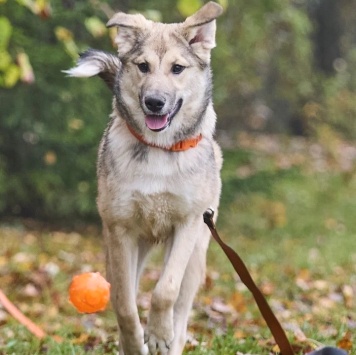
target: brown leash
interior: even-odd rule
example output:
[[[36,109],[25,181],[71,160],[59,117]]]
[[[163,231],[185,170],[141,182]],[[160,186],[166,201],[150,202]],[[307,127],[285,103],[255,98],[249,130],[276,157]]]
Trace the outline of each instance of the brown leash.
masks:
[[[209,228],[214,238],[221,247],[230,261],[232,265],[242,281],[251,292],[252,293],[260,311],[266,322],[274,338],[280,349],[282,355],[295,355],[290,343],[285,333],[278,320],[274,314],[262,293],[254,282],[247,268],[242,260],[236,252],[222,241],[218,234],[213,220],[214,210],[210,208],[203,214],[204,221]]]

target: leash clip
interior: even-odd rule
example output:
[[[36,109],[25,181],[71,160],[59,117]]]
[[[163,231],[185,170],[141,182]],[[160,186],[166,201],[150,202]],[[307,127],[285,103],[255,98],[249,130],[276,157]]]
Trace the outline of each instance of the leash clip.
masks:
[[[216,229],[215,226],[213,219],[215,212],[213,208],[211,207],[210,207],[204,212],[203,217],[205,224],[207,224],[209,228],[213,228],[214,230]]]

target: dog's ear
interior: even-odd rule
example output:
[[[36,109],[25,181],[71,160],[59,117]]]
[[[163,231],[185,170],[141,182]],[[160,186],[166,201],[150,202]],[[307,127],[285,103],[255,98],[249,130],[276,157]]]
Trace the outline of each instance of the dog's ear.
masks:
[[[118,33],[115,39],[115,42],[118,46],[119,56],[123,55],[131,50],[137,42],[139,38],[143,33],[146,26],[144,25],[148,22],[143,15],[139,14],[127,14],[120,12],[114,15],[106,24],[107,27],[111,27],[118,26]]]
[[[209,61],[210,57],[210,50],[216,46],[215,39],[216,23],[215,19],[222,14],[223,10],[221,6],[214,2],[210,2],[205,5],[199,10],[195,13],[186,19],[183,23],[184,35],[192,48],[197,55],[201,58]]]

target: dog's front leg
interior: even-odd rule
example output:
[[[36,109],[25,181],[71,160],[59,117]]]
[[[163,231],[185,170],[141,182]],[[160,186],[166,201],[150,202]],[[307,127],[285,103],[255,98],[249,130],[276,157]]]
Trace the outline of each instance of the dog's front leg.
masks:
[[[118,226],[104,229],[106,248],[106,254],[107,276],[111,284],[111,301],[117,316],[120,332],[120,355],[145,355],[149,352],[144,342],[143,330],[139,318],[136,301],[136,282],[138,255],[139,253],[137,240],[129,235],[126,230]]]
[[[196,218],[187,223],[176,228],[170,253],[166,261],[164,269],[160,278],[152,294],[151,308],[148,319],[148,323],[145,332],[145,339],[149,348],[150,354],[156,354],[158,350],[163,355],[168,354],[170,346],[174,338],[173,323],[174,305],[179,295],[182,280],[188,263],[195,246],[197,238],[197,229],[202,228],[202,218]]]

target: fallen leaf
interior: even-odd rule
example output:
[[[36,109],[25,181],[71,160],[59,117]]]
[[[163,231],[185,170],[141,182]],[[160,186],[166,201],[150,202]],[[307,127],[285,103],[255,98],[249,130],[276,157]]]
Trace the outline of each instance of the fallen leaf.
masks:
[[[237,312],[242,313],[246,311],[246,304],[245,299],[242,293],[238,292],[234,292],[231,297],[229,301],[229,303]]]
[[[237,329],[234,333],[234,338],[239,339],[245,339],[248,335],[247,333],[240,329]]]
[[[211,309],[219,313],[230,313],[232,310],[231,306],[223,302],[222,300],[218,299],[214,299],[212,304],[211,305]]]
[[[342,339],[341,339],[337,342],[337,346],[342,349],[347,351],[352,350],[353,346],[352,340],[352,336],[351,331],[347,331],[344,335]]]
[[[354,298],[354,293],[353,288],[349,285],[344,285],[342,288],[342,292],[344,299],[344,300],[346,307],[351,308],[349,309],[353,308]]]
[[[23,290],[23,294],[28,297],[33,297],[31,298],[37,297],[39,296],[39,292],[37,288],[36,288],[34,284],[30,283],[26,285]]]

